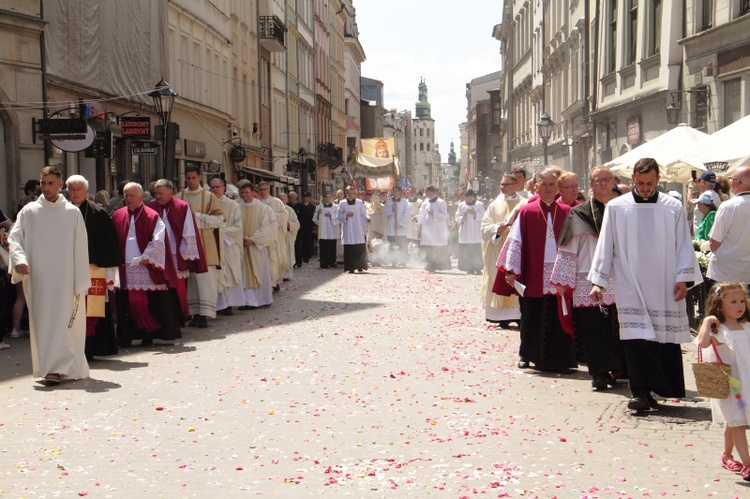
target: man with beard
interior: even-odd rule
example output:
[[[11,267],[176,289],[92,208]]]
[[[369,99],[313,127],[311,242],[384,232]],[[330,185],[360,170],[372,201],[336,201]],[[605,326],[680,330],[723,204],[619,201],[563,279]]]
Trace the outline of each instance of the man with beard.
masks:
[[[207,271],[202,273],[190,272],[187,283],[187,294],[190,311],[192,315],[191,326],[204,328],[208,327],[207,318],[215,318],[218,292],[217,266],[221,266],[221,252],[223,244],[220,233],[220,228],[224,221],[218,200],[211,192],[205,190],[201,183],[201,172],[197,166],[188,166],[185,170],[186,189],[180,192],[177,197],[188,203],[195,217],[204,254]]]
[[[40,176],[41,196],[21,209],[8,237],[10,258],[9,266],[14,284],[22,282],[29,314],[32,365],[33,375],[42,378],[46,385],[56,385],[67,379],[88,378],[89,370],[85,355],[86,316],[85,296],[91,285],[87,236],[84,219],[79,209],[66,201],[59,191],[63,187],[62,174],[58,168],[49,166],[42,169]]]

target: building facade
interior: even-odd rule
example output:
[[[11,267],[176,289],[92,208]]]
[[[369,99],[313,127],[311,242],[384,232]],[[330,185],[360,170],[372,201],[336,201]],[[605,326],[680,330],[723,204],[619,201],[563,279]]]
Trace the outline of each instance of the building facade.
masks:
[[[44,33],[45,25],[40,3],[21,0],[8,0],[0,5],[0,160],[3,179],[0,183],[0,209],[9,216],[14,215],[17,202],[23,197],[23,185],[26,180],[38,178],[39,172],[45,163],[44,142],[35,139],[32,129],[32,121],[47,117],[37,103],[46,101],[44,81]]]

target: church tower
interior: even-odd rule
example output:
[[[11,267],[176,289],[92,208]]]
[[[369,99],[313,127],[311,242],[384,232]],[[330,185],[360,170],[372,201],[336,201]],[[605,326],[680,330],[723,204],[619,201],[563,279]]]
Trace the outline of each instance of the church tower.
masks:
[[[413,164],[409,170],[413,177],[409,179],[416,188],[423,189],[429,185],[437,185],[441,180],[441,176],[438,171],[440,162],[439,155],[435,145],[435,123],[431,116],[431,107],[427,99],[427,86],[423,77],[418,85],[419,99],[416,103],[415,117],[412,121]]]
[[[450,150],[448,156],[448,164],[454,166],[456,165],[457,157],[454,147],[454,143],[455,142],[451,141],[450,146]]]
[[[416,105],[416,119],[431,119],[431,106],[428,101],[427,92],[427,87],[425,82],[423,78],[422,78],[418,87],[419,91],[419,99]]]

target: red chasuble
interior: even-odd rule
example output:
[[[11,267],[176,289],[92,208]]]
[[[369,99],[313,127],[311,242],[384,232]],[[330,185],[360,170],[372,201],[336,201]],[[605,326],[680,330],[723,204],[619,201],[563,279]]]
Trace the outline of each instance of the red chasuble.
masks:
[[[194,273],[204,273],[208,271],[206,264],[206,260],[196,221],[194,216],[192,216],[192,222],[196,236],[196,242],[200,256],[200,260],[185,260],[179,251],[180,249],[183,237],[183,229],[188,213],[188,203],[178,198],[173,197],[165,205],[161,205],[153,199],[147,206],[155,211],[163,218],[166,212],[167,218],[175,238],[177,263],[177,270],[181,271],[188,270]]]
[[[571,207],[560,202],[559,199],[552,203],[549,207],[537,197],[519,209],[516,223],[520,224],[521,237],[520,246],[520,274],[516,276],[518,281],[526,286],[524,297],[537,298],[542,297],[546,294],[544,288],[549,287],[549,283],[544,282],[544,262],[545,244],[549,234],[546,214],[550,213],[554,221],[553,226],[555,241],[559,240],[560,233]],[[500,267],[497,277],[493,286],[493,292],[500,295],[509,296],[514,292],[505,281],[505,267]],[[515,240],[508,239],[506,245],[519,244]],[[504,247],[503,252],[508,248]]]

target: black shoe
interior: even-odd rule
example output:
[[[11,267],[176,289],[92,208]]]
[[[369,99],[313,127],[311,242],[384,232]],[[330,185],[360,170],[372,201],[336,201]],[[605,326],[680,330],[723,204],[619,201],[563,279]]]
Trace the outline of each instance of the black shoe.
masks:
[[[647,401],[642,398],[638,397],[634,397],[629,400],[627,407],[628,409],[633,410],[637,412],[641,412],[649,410],[650,406]]]
[[[592,387],[597,390],[604,390],[608,388],[610,384],[611,378],[608,373],[602,374],[597,374],[593,376]]]
[[[282,282],[290,282],[290,279],[288,278],[284,278],[283,277]]]
[[[302,268],[302,264],[296,264],[292,267],[297,268]]]
[[[659,402],[650,394],[649,393],[646,400],[650,408],[655,409],[659,408]]]
[[[204,316],[199,316],[199,318],[196,325],[197,325],[198,328],[208,328],[207,318]]]
[[[349,270],[348,272],[349,274],[353,274],[355,273],[354,270]]]
[[[281,288],[280,289],[280,284],[279,286],[278,284],[273,287],[273,291],[274,293],[279,292]]]
[[[529,362],[523,359],[519,359],[517,366],[520,369],[528,369],[529,367]]]
[[[153,346],[153,339],[143,339],[141,342],[141,346]]]
[[[237,308],[241,311],[247,311],[252,309],[254,307],[246,306],[248,305],[244,305]]]

